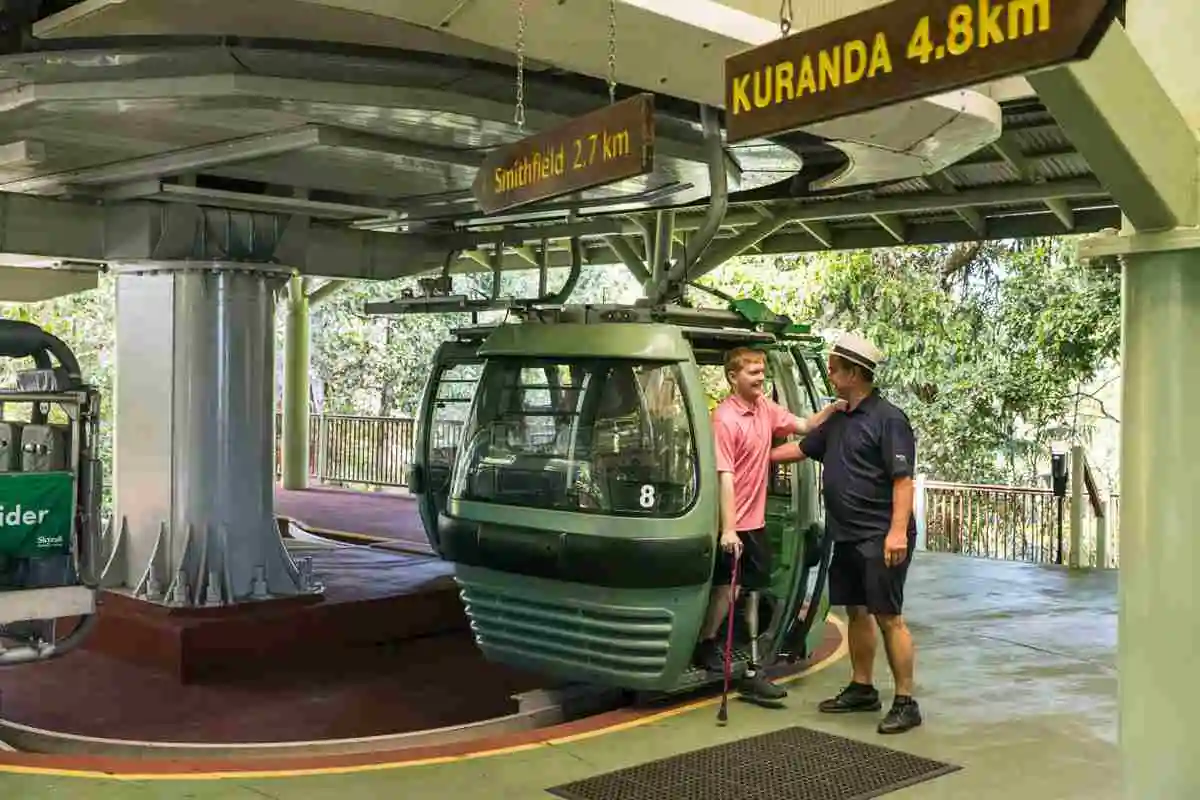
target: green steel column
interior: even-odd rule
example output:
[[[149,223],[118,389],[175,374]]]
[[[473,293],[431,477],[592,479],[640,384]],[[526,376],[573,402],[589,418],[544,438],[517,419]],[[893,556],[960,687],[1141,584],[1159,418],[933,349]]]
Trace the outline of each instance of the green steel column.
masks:
[[[307,488],[309,479],[309,382],[310,306],[303,277],[297,275],[292,277],[289,285],[284,348],[284,373],[282,419],[282,484],[284,489],[299,490]]]
[[[1195,757],[1200,736],[1200,696],[1195,692],[1196,664],[1200,659],[1200,506],[1200,416],[1194,403],[1200,388],[1200,250],[1177,250],[1127,256],[1123,280],[1123,418],[1121,448],[1119,681],[1120,733],[1125,797],[1129,800],[1178,800],[1196,796],[1200,786],[1200,758]]]

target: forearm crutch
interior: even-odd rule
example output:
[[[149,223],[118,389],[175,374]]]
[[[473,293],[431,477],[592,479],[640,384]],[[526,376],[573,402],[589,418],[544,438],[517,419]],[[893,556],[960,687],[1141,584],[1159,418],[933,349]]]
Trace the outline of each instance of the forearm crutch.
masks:
[[[733,555],[733,562],[727,625],[726,642],[723,661],[724,675],[722,698],[717,717],[719,724],[723,725],[727,723],[728,715],[728,695],[732,674],[732,648],[734,636],[734,621],[739,573],[740,554],[735,551]]]

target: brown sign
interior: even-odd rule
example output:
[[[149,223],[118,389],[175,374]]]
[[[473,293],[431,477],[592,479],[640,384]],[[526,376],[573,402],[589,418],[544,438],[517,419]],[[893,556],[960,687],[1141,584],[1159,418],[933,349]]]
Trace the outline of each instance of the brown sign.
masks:
[[[653,170],[655,129],[653,94],[643,93],[577,118],[555,129],[537,134],[491,152],[480,167],[473,185],[474,196],[485,213],[491,213],[646,174]]]
[[[733,142],[785,132],[810,124],[1088,57],[1121,4],[1112,0],[892,0],[884,5],[730,56],[725,65],[727,141]]]

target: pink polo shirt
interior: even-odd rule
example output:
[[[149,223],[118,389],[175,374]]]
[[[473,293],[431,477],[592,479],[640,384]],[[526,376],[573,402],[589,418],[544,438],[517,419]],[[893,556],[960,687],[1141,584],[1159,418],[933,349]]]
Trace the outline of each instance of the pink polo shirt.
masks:
[[[712,416],[716,445],[717,472],[731,472],[734,477],[736,530],[740,532],[750,531],[764,527],[770,451],[773,439],[794,433],[796,429],[794,416],[785,408],[761,396],[753,406],[735,395],[730,395],[717,406]]]

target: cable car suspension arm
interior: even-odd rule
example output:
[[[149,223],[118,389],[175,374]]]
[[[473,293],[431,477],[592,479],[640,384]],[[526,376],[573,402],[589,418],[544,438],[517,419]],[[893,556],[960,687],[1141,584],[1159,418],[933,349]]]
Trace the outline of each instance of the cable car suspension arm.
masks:
[[[652,306],[680,296],[689,275],[689,271],[716,237],[725,218],[729,201],[725,153],[721,137],[721,129],[715,108],[702,104],[701,111],[711,190],[710,204],[700,228],[694,236],[689,238],[683,255],[670,269],[666,277],[659,280],[649,295]],[[663,248],[663,242],[657,240],[658,249]],[[666,246],[669,252],[670,240],[667,236]]]

